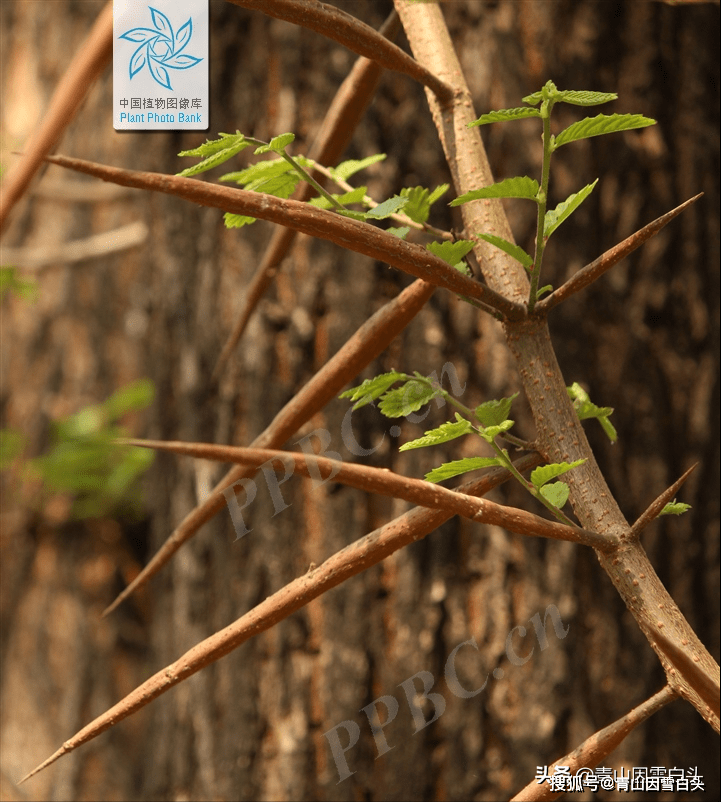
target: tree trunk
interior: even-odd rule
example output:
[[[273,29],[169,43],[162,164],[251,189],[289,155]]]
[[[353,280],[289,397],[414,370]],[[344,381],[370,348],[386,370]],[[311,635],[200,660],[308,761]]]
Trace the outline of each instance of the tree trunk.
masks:
[[[26,793],[44,799],[497,799],[510,797],[545,766],[664,686],[662,667],[590,551],[565,543],[524,539],[495,528],[453,519],[436,532],[327,594],[28,782]],[[694,461],[700,465],[679,496],[694,506],[684,517],[660,519],[642,538],[660,577],[712,655],[719,659],[718,486],[718,151],[718,11],[711,5],[501,1],[443,5],[479,112],[512,107],[550,78],[560,87],[618,92],[620,100],[603,113],[638,112],[658,119],[658,127],[578,143],[560,152],[551,178],[553,206],[599,176],[596,191],[550,243],[544,282],[556,285],[631,232],[700,191],[706,195],[655,239],[550,317],[554,345],[568,384],[579,381],[598,405],[612,405],[620,440],[612,447],[592,422],[586,428],[603,470],[629,523]],[[3,302],[2,426],[25,431],[28,457],[48,449],[50,422],[103,399],[138,376],[153,379],[157,395],[151,410],[128,421],[140,437],[247,445],[370,315],[411,281],[387,266],[300,236],[218,383],[209,378],[273,228],[267,223],[226,231],[220,213],[166,196],[119,190],[98,200],[68,201],[68,182],[92,194],[97,182],[50,167],[16,210],[4,246],[35,248],[89,236],[141,219],[150,227],[146,243],[125,253],[43,269],[35,305],[14,297]],[[224,474],[220,466],[159,454],[147,478],[144,519],[68,520],[68,503],[3,473],[2,696],[3,794],[23,798],[11,783],[145,678],[322,560],[407,509],[404,503],[295,479],[282,485],[282,512],[260,476],[256,501],[245,512],[250,533],[239,539],[225,510],[204,527],[146,587],[105,620],[98,614],[152,556],[179,522]],[[316,34],[218,1],[211,6],[211,125],[206,133],[117,133],[112,129],[110,72],[95,86],[56,151],[128,168],[175,173],[191,163],[175,154],[235,129],[262,139],[293,130],[295,152],[306,152],[354,55]],[[2,3],[3,167],[12,162],[103,2]],[[440,289],[411,325],[359,379],[389,370],[456,373],[469,407],[521,387],[499,325]],[[363,181],[378,201],[417,183],[431,188],[450,179],[421,88],[403,76],[387,73],[344,158],[389,154]],[[335,400],[286,444],[317,428],[327,429],[340,456],[418,477],[447,459],[470,455],[458,441],[436,449],[398,453],[398,446],[450,417],[434,405],[421,423],[404,422],[400,438],[374,406],[352,413],[353,434],[368,456],[354,457],[342,432],[348,401]],[[697,766],[707,790],[693,799],[719,798],[718,755],[710,728],[689,705],[676,701],[626,740],[606,766]],[[484,136],[495,178],[538,174],[541,141],[535,120],[489,127]],[[391,750],[381,756],[363,709],[382,697],[395,697],[399,712],[383,733]],[[529,251],[535,222],[528,206],[506,203],[517,242]],[[338,6],[378,28],[392,4],[347,2]],[[350,777],[330,748],[334,731],[345,747],[351,720],[360,728],[359,743],[345,753]],[[406,698],[435,683],[421,709],[428,725],[419,729]],[[533,439],[533,421],[520,398],[513,408],[519,435]],[[431,222],[447,229],[460,221],[447,208],[451,189]],[[506,486],[492,498],[531,509],[522,492]],[[447,661],[453,653],[459,685],[479,694],[470,699],[452,691]],[[554,604],[562,623],[539,632]],[[558,114],[564,126],[581,116],[575,107]]]

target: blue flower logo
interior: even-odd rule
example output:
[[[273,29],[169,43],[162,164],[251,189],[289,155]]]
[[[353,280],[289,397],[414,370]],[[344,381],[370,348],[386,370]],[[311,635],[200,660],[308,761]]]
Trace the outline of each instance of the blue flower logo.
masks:
[[[182,53],[192,37],[192,17],[175,33],[167,16],[156,9],[149,7],[154,28],[132,28],[118,38],[140,44],[131,57],[129,64],[129,73],[131,79],[147,65],[153,79],[162,86],[172,91],[168,69],[186,70],[201,62],[201,58]]]

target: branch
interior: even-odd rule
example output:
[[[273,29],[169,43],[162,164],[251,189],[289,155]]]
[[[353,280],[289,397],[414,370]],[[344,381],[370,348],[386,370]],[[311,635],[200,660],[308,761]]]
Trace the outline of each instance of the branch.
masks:
[[[667,684],[663,689],[632,710],[625,716],[603,729],[595,733],[569,754],[555,762],[548,770],[550,776],[557,766],[568,767],[572,776],[581,769],[593,769],[616,748],[632,730],[677,697],[677,693]],[[512,802],[545,802],[555,799],[563,793],[552,791],[549,783],[539,783],[535,781],[530,783],[518,794],[512,798]]]
[[[74,117],[94,82],[106,67],[112,55],[112,2],[108,2],[98,16],[85,42],[80,46],[65,72],[53,95],[49,106],[41,122],[27,143],[21,160],[9,172],[3,183],[0,195],[0,232],[11,210],[23,194],[48,153],[57,142],[65,129]]]
[[[129,716],[183,680],[229,653],[253,637],[270,628],[327,591],[376,564],[394,552],[426,536],[451,516],[443,511],[415,508],[339,551],[316,568],[285,586],[224,629],[198,644],[170,666],[160,671],[75,735],[49,758],[22,779],[22,783],[63,756],[89,741],[123,719]],[[483,495],[511,477],[506,469],[498,469],[479,480],[462,485],[460,489],[469,494]],[[514,464],[520,472],[534,467],[541,461],[537,453],[523,457]]]
[[[356,127],[374,94],[383,69],[375,62],[361,56],[339,88],[327,112],[320,130],[309,152],[309,158],[323,164],[335,164],[348,144]],[[242,308],[235,326],[223,347],[213,372],[213,378],[217,378],[242,335],[254,309],[272,280],[295,239],[296,231],[283,227],[274,231],[260,264],[244,295]],[[399,26],[398,15],[392,11],[379,33],[384,36],[394,36]],[[293,200],[306,201],[312,196],[312,188],[305,182],[301,182],[293,196]],[[313,177],[318,178],[317,171],[313,171]]]
[[[522,320],[526,313],[525,308],[460,273],[444,261],[420,246],[408,243],[374,226],[296,201],[278,198],[264,194],[209,183],[190,178],[116,168],[79,159],[57,155],[45,157],[48,162],[94,176],[117,184],[170,194],[198,204],[273,222],[315,237],[331,241],[347,249],[370,256],[435,285],[474,299],[490,314],[498,319]]]
[[[537,308],[538,313],[544,314],[554,307],[574,294],[587,287],[624,258],[658,233],[674,218],[701,197],[704,193],[699,193],[669,212],[661,216],[604,253],[593,262],[580,269],[567,281],[562,286],[538,303]]]
[[[452,89],[445,83],[403,51],[369,26],[345,12],[316,0],[227,0],[235,5],[260,11],[269,16],[291,22],[321,34],[330,39],[338,42],[352,51],[376,62],[384,68],[408,75],[430,89],[445,104],[452,99]]]
[[[516,534],[575,542],[606,552],[611,552],[618,543],[614,538],[546,519],[524,510],[508,507],[483,499],[478,499],[427,481],[405,477],[386,470],[303,453],[200,443],[130,439],[121,439],[119,443],[223,462],[234,462],[259,468],[270,460],[279,459],[288,468],[308,478],[326,481],[330,479],[369,492],[404,500],[418,505],[459,515],[484,524],[497,525]]]
[[[370,317],[308,383],[283,407],[270,424],[250,445],[257,447],[279,447],[332,399],[401,332],[422,308],[433,292],[433,286],[421,281],[416,281]],[[253,469],[236,466],[219,482],[208,497],[185,517],[141,572],[102,614],[107,615],[138,588],[142,586],[167,563],[175,552],[227,504],[222,491],[242,478],[253,475]]]

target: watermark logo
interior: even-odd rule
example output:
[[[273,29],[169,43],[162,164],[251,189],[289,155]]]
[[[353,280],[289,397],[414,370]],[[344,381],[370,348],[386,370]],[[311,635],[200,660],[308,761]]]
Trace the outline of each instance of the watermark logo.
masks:
[[[179,70],[186,70],[199,64],[203,59],[183,52],[190,42],[193,34],[193,25],[191,17],[175,33],[169,19],[164,13],[155,8],[148,6],[154,28],[139,27],[133,28],[120,35],[120,39],[140,44],[129,60],[129,75],[132,80],[146,65],[154,81],[169,90],[173,90],[168,69]]]
[[[209,40],[209,0],[149,0],[117,0],[113,0],[113,122],[115,130],[130,131],[153,130],[207,130],[209,126],[209,86],[208,82]]]

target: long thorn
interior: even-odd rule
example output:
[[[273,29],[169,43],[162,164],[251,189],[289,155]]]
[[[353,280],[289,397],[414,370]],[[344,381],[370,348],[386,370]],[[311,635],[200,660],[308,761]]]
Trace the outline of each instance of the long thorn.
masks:
[[[699,193],[669,212],[661,216],[604,253],[599,258],[581,269],[559,288],[537,304],[536,310],[540,314],[544,314],[563,301],[591,284],[608,270],[659,232],[674,218],[701,197],[704,193]]]

